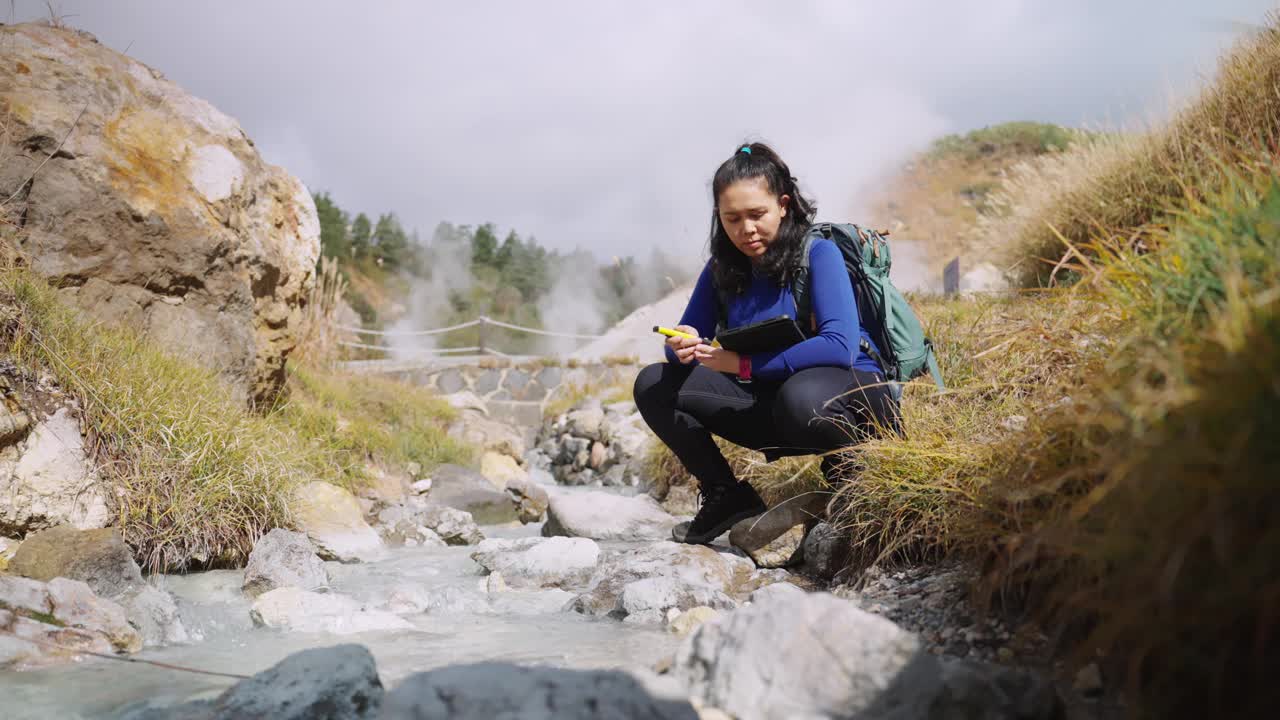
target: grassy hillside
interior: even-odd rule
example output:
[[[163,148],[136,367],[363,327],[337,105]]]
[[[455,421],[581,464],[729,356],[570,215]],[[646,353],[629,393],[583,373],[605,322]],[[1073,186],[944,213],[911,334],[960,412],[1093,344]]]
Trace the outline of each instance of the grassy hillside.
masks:
[[[1077,280],[1073,287],[1017,299],[924,304],[923,309],[944,351],[941,365],[956,389],[940,397],[913,387],[906,408],[911,441],[871,443],[848,459],[858,478],[837,503],[864,557],[959,552],[981,560],[988,569],[986,593],[1023,604],[1063,636],[1063,651],[1084,662],[1102,652],[1110,674],[1145,716],[1157,717],[1253,717],[1276,700],[1263,671],[1279,660],[1273,618],[1280,587],[1275,550],[1280,548],[1280,387],[1273,378],[1280,363],[1280,179],[1274,141],[1280,122],[1280,31],[1275,25],[1226,57],[1213,87],[1166,126],[1133,137],[1104,139],[1024,165],[994,194],[1005,214],[986,224],[1009,257],[1023,259],[1028,282]]]
[[[57,301],[54,291],[38,277],[10,261],[0,267],[0,349],[30,371],[50,373],[84,408],[86,431],[103,474],[112,487],[117,524],[145,569],[161,570],[242,564],[258,536],[274,527],[290,527],[290,495],[299,483],[320,479],[355,489],[368,480],[373,463],[400,473],[409,461],[428,469],[439,462],[467,460],[470,451],[445,437],[444,428],[454,411],[426,391],[372,379],[336,377],[317,370],[290,366],[290,396],[265,414],[253,414],[232,399],[217,375],[166,353],[129,331],[87,323]]]
[[[1013,165],[1005,182],[985,193],[992,205],[976,217],[980,234],[1020,267],[1030,290],[1013,296],[954,300],[916,298],[916,306],[936,343],[950,391],[938,394],[925,381],[908,386],[904,408],[908,440],[875,440],[843,454],[846,481],[830,505],[863,563],[966,556],[984,569],[977,596],[1037,621],[1056,638],[1064,673],[1098,660],[1108,685],[1136,717],[1264,717],[1280,699],[1267,670],[1280,666],[1275,617],[1280,601],[1280,300],[1280,22],[1234,49],[1203,96],[1161,127],[1129,136],[1099,138]],[[735,466],[776,498],[815,487],[812,461],[760,465],[755,454],[734,450]],[[961,166],[987,143],[951,138],[936,151]],[[654,465],[671,469],[671,457],[659,452]],[[950,197],[950,184],[931,191]]]
[[[999,212],[992,202],[992,195],[1017,165],[1038,157],[1061,152],[1076,143],[1090,140],[1091,134],[1054,125],[1029,122],[1011,122],[938,139],[927,150],[911,160],[873,196],[868,213],[871,224],[890,229],[901,237],[921,242],[928,250],[931,275],[940,275],[942,267],[952,258],[965,253],[974,245],[979,218]]]

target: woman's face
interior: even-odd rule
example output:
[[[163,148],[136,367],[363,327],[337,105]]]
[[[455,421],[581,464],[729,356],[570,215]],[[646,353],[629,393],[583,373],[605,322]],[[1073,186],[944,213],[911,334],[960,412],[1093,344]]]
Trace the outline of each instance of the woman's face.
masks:
[[[724,189],[718,199],[718,210],[719,220],[735,247],[752,261],[761,257],[775,239],[782,219],[786,214],[790,199],[788,195],[776,196],[771,193],[763,176],[735,182]]]

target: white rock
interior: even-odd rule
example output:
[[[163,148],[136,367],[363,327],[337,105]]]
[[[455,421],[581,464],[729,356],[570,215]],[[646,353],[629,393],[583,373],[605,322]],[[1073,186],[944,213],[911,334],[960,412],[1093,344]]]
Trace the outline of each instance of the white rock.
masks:
[[[807,594],[802,597],[776,593],[700,627],[681,644],[671,672],[688,684],[691,695],[709,706],[720,708],[735,716],[765,720],[858,716],[880,696],[920,651],[919,639],[883,618],[857,609],[850,603],[825,593]]]
[[[591,579],[588,590],[574,599],[572,609],[585,614],[616,616],[636,622],[661,622],[671,607],[683,610],[702,605],[723,608],[733,607],[738,588],[747,582],[755,568],[749,560],[717,551],[705,546],[680,544],[667,541],[613,554],[602,561]]]
[[[17,461],[0,460],[0,525],[27,531],[68,524],[77,529],[93,529],[105,527],[110,519],[103,482],[88,460],[77,418],[68,408],[61,407],[42,422],[38,422],[17,446]]]
[[[244,181],[244,167],[236,157],[223,145],[207,145],[195,149],[191,155],[188,175],[193,187],[209,202],[216,202],[226,199]]]
[[[713,608],[705,606],[698,606],[681,613],[669,621],[667,626],[670,631],[681,637],[686,636],[703,624],[717,619],[722,616],[722,612]]]
[[[413,629],[413,625],[392,612],[367,608],[352,598],[334,593],[316,593],[293,587],[281,587],[260,595],[252,606],[250,615],[254,623],[261,626],[298,632],[325,632],[339,635],[379,630]]]
[[[578,492],[562,492],[551,493],[546,522],[542,531],[543,536],[560,536],[583,537],[598,540],[640,541],[668,539],[676,520],[662,509],[654,499],[648,495],[624,496],[602,491]]]
[[[554,537],[550,538],[484,539],[470,557],[490,572],[499,573],[509,587],[535,588],[548,587],[568,587],[585,584],[599,561],[600,549],[594,541],[583,538]]]

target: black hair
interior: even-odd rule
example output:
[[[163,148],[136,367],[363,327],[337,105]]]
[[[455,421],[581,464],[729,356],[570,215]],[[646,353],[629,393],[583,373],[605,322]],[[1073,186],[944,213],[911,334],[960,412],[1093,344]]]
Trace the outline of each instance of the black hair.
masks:
[[[800,264],[804,242],[815,217],[816,205],[801,194],[796,179],[776,152],[765,143],[739,144],[730,158],[720,165],[712,180],[713,207],[710,240],[711,269],[716,288],[725,302],[745,292],[749,285],[752,272],[752,263],[732,242],[719,220],[719,201],[721,193],[735,182],[763,177],[770,192],[776,197],[789,196],[790,202],[774,239],[758,262],[756,270],[784,285],[792,280]]]

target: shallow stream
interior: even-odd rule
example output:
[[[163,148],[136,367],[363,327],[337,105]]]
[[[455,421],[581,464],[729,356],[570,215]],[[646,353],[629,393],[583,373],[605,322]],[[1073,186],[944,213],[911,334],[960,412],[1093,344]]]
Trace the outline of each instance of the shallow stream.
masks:
[[[650,666],[676,649],[678,638],[661,627],[636,625],[561,610],[573,594],[558,590],[486,592],[480,567],[469,558],[474,547],[395,548],[386,560],[365,564],[325,563],[331,577],[331,590],[379,607],[398,597],[429,606],[425,611],[404,616],[416,629],[345,634],[285,632],[252,626],[249,599],[240,592],[243,571],[225,570],[152,578],[175,595],[186,630],[195,638],[192,643],[147,650],[131,656],[205,670],[251,675],[302,649],[348,643],[364,644],[374,655],[384,687],[392,688],[406,675],[447,665],[493,660],[576,668],[632,668]],[[0,702],[3,718],[109,718],[122,708],[142,700],[168,704],[218,694],[236,680],[105,659],[87,659],[77,663],[30,671],[0,673]],[[521,537],[538,535],[540,523],[522,527],[482,527],[486,537]],[[602,549],[625,546],[619,543],[601,543]]]

